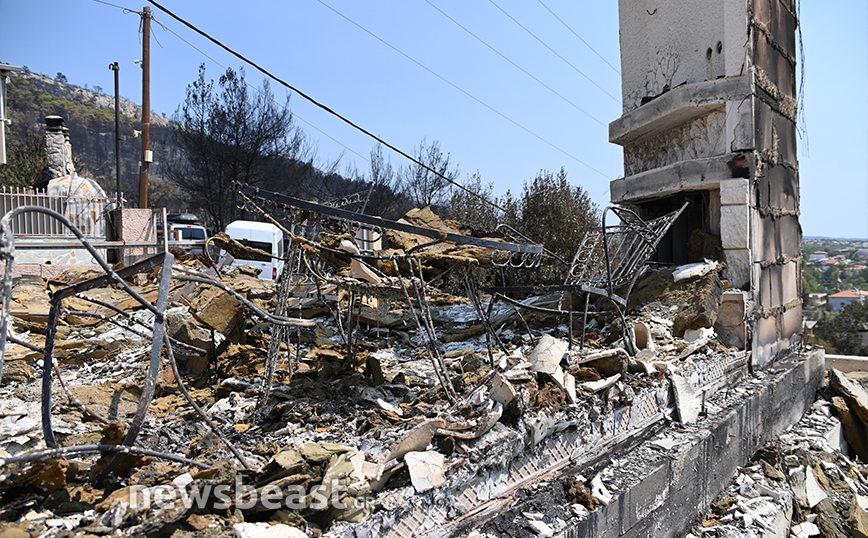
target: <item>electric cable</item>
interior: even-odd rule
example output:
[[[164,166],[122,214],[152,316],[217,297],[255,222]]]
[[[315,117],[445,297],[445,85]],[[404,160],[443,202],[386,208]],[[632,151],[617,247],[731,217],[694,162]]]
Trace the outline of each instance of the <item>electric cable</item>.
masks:
[[[537,1],[553,16],[574,35],[592,51],[605,63],[617,73],[620,75],[620,71],[608,61],[587,42],[553,11],[541,0]]]
[[[291,112],[292,115],[331,140],[362,159],[367,162],[370,162],[369,159],[359,153],[338,140],[303,118],[294,111],[292,111],[283,104],[277,101],[272,96],[271,102]],[[186,44],[223,69],[227,69],[227,67],[203,51],[181,36],[176,32],[161,22],[153,18],[153,21],[165,30],[171,33]],[[245,80],[246,85],[264,97],[266,95],[257,87]],[[97,2],[102,0],[93,0]]]
[[[171,17],[234,56],[252,66],[259,71],[283,86],[295,92],[311,103],[331,114],[350,126],[366,135],[412,162],[418,165],[476,198],[502,211],[507,212],[504,208],[482,197],[477,193],[438,172],[405,152],[343,116],[275,75],[263,67],[242,55],[167,9],[154,0],[149,0],[150,3]],[[516,125],[579,163],[606,178],[607,175],[560,148],[533,132],[512,120],[508,120]],[[320,0],[319,1],[334,11],[335,10]],[[501,113],[494,111],[505,118]]]
[[[520,124],[468,92],[419,62],[386,41],[321,0],[317,1],[349,22],[370,35],[417,65],[490,110],[526,132],[579,163],[608,179],[609,176],[547,140],[541,136]],[[399,150],[350,122],[346,119],[322,105],[313,101],[319,106],[338,116],[342,120],[350,124],[390,148],[442,178],[479,198],[479,195],[471,191],[440,174]],[[499,209],[506,211],[499,206],[493,205]]]
[[[522,72],[547,89],[578,110],[602,126],[607,127],[606,123],[601,121],[549,86],[507,57],[456,20],[434,4],[429,0],[424,1],[462,29]]]
[[[137,11],[133,9],[114,4],[103,0],[93,0],[96,2],[123,10],[126,13],[133,13],[137,14],[141,16],[142,12]]]
[[[557,56],[573,69],[585,78],[609,97],[619,104],[621,104],[621,100],[611,94],[587,75],[580,70],[546,43],[518,21],[496,3],[492,0],[488,1],[503,13],[509,18],[533,37],[549,50]]]
[[[173,18],[218,46],[256,69],[275,81],[298,94],[316,106],[333,115],[352,127],[375,140],[430,172],[488,204],[502,211],[507,212],[504,208],[484,198],[478,194],[431,168],[400,149],[360,126],[278,77],[255,62],[244,56],[175,14],[154,0],[149,0],[150,3]],[[603,176],[602,172],[596,171]]]

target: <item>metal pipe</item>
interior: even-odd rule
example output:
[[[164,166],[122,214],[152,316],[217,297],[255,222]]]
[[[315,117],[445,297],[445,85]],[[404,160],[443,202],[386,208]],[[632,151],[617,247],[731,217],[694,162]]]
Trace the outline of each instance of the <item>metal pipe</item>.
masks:
[[[115,141],[116,163],[116,194],[119,207],[123,207],[123,199],[121,193],[121,165],[120,142],[119,117],[120,116],[119,107],[119,63],[115,62],[109,65],[109,69],[114,71],[114,84],[115,106]]]

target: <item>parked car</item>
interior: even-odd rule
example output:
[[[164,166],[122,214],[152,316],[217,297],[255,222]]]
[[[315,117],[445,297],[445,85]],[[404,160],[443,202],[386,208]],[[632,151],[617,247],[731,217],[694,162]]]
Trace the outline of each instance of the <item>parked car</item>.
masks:
[[[175,213],[167,215],[168,227],[170,233],[169,240],[208,240],[207,230],[198,223],[198,219],[195,214],[187,213]],[[204,253],[204,246],[186,247],[185,250],[189,253],[195,255]],[[162,233],[161,227],[158,223],[157,231],[158,235]]]
[[[264,255],[255,259],[235,259],[232,265],[253,265],[261,270],[260,279],[277,281],[284,268],[284,234],[275,224],[251,221],[238,220],[231,223],[226,227],[226,234],[245,246],[255,248],[269,254],[269,256]]]

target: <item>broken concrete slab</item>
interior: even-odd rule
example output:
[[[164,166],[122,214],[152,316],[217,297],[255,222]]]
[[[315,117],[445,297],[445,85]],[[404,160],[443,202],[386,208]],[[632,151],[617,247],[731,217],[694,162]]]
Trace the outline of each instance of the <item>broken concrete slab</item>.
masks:
[[[850,515],[845,522],[845,526],[848,532],[855,538],[868,538],[868,513],[856,503],[851,503]]]
[[[868,427],[855,415],[842,397],[835,395],[832,399],[833,406],[837,415],[840,419],[844,437],[849,445],[856,453],[862,461],[868,461]]]
[[[245,310],[244,305],[233,296],[220,289],[208,287],[203,287],[190,306],[190,312],[198,321],[218,331],[226,336],[233,335],[242,328]]]
[[[680,421],[686,424],[692,424],[696,422],[698,418],[701,405],[694,388],[687,378],[681,376],[676,374],[670,374],[670,379],[673,389],[677,408]]]
[[[833,368],[829,373],[830,381],[833,390],[843,398],[852,412],[865,424],[868,424],[868,392],[858,383],[854,381],[846,374]]]
[[[717,271],[719,268],[719,264],[715,261],[706,260],[704,261],[680,266],[675,268],[672,275],[674,283],[684,280],[690,280],[699,278],[713,271]]]
[[[685,341],[692,343],[703,341],[707,341],[715,336],[714,328],[700,327],[702,328],[686,330],[683,336]]]

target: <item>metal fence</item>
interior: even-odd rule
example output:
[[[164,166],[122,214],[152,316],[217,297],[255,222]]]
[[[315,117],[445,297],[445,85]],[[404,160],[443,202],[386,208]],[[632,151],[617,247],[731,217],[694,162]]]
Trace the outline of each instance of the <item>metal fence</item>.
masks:
[[[117,207],[116,199],[111,197],[101,198],[51,195],[45,191],[23,188],[0,186],[0,216],[18,207],[31,205],[49,208],[64,215],[87,237],[106,239],[106,223],[108,211]],[[43,214],[32,213],[20,215],[12,221],[12,233],[17,237],[73,237],[72,233],[59,222]]]

